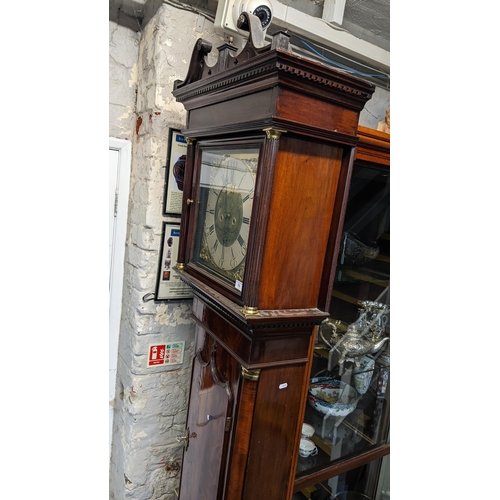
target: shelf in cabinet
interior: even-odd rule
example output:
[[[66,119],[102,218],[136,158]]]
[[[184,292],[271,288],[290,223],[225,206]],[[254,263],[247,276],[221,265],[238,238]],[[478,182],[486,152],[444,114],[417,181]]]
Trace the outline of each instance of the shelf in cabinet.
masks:
[[[362,439],[366,441],[370,445],[376,445],[377,443],[372,439],[355,426],[350,423],[344,419],[340,424],[341,425],[346,427],[352,431],[356,434]],[[316,434],[310,439],[315,443],[317,447],[323,451],[328,455],[331,455],[332,450],[332,446],[330,442],[326,441],[317,434]]]
[[[357,306],[359,306],[359,298],[351,296],[347,294],[340,292],[336,290],[332,290],[332,297],[334,297],[342,300],[346,302],[348,302]]]
[[[329,455],[331,454],[331,446],[322,439],[316,433],[311,439],[316,445],[319,448]]]
[[[356,271],[351,269],[351,270],[344,271],[346,275],[359,281],[374,284],[380,286],[385,287],[389,286],[389,281],[378,278],[371,273]],[[376,274],[382,274],[381,272]]]
[[[311,494],[318,490],[313,486],[308,486],[301,490],[301,492],[307,500],[310,500],[311,496]]]
[[[302,491],[310,485],[319,483],[333,477],[344,473],[355,468],[360,467],[372,461],[383,457],[390,454],[390,444],[383,445],[374,447],[352,457],[348,456],[338,460],[327,467],[317,468],[310,471],[304,471],[296,475],[294,486],[294,492]]]
[[[326,346],[321,346],[317,345],[319,346],[315,346],[314,353],[326,359],[328,359],[329,355],[329,352],[330,348]]]
[[[376,442],[362,432],[357,428],[348,422],[344,421],[343,421],[341,425],[344,425],[354,432],[371,445],[375,445],[377,443]]]
[[[359,307],[359,300],[368,300],[366,296],[367,290],[362,291],[358,286],[367,285],[371,285],[379,288],[373,289],[371,293],[374,297],[378,296],[382,289],[387,288],[390,284],[390,275],[388,271],[382,267],[377,268],[376,266],[370,267],[365,266],[361,267],[340,267],[337,271],[337,276],[331,296]],[[379,261],[379,265],[386,266],[386,262]]]

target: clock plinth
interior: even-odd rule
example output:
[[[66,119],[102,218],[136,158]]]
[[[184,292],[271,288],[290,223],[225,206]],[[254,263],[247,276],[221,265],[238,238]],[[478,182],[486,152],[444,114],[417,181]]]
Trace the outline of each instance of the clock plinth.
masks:
[[[212,46],[203,40],[197,41],[186,80],[175,82],[173,94],[187,109],[187,123],[184,135],[191,139],[188,143],[177,273],[194,290],[193,313],[197,333],[187,427],[197,430],[184,454],[180,493],[180,500],[250,500],[265,497],[290,500],[296,464],[316,326],[326,319],[340,240],[355,147],[359,113],[374,91],[374,85],[293,54],[286,33],[277,34],[269,45],[260,38],[257,18],[244,12],[241,24],[250,30],[248,45],[238,54],[229,46],[220,47],[218,63],[210,68],[204,60]]]

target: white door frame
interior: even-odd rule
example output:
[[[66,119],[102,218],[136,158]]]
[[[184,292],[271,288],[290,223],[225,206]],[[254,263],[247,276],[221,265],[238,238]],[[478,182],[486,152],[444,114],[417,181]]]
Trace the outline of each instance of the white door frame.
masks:
[[[118,163],[117,190],[118,194],[115,209],[116,216],[114,225],[113,246],[111,264],[109,290],[109,400],[110,404],[109,429],[109,445],[111,450],[113,415],[113,400],[115,396],[115,392],[120,324],[123,286],[125,248],[127,225],[128,205],[130,185],[131,159],[132,145],[130,141],[113,138],[109,138],[109,149],[118,151],[119,155]]]

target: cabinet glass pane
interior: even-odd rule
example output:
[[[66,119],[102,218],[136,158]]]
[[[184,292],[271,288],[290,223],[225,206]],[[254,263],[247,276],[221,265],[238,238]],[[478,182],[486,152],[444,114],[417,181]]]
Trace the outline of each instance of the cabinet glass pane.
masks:
[[[385,444],[389,417],[388,388],[389,367],[386,359],[376,358],[370,370],[359,370],[356,374],[353,367],[341,367],[337,365],[330,371],[324,369],[326,360],[322,355],[315,353],[310,387],[304,422],[309,426],[306,430],[314,431],[310,439],[316,447],[309,456],[299,456],[297,469],[297,473],[330,465],[330,462],[365,451],[377,444]],[[354,403],[350,406],[345,405],[336,415],[336,404],[324,409],[320,401],[328,401],[330,394],[333,400],[341,390],[350,391],[354,394]],[[310,395],[315,393],[319,402]],[[300,454],[309,455],[307,449]],[[332,412],[327,411],[333,407]]]
[[[390,271],[390,216],[389,167],[372,166],[355,163],[351,182],[343,232],[332,295],[330,313],[333,318],[349,323],[355,321],[358,315],[359,301],[367,300],[388,303],[388,295]]]
[[[331,478],[324,481],[315,483],[310,485],[293,494],[292,500],[390,500],[390,496],[389,489],[377,487],[377,482],[384,483],[385,477],[385,472],[381,466],[383,461],[379,459],[361,467],[358,467],[346,473]]]
[[[308,398],[304,418],[303,439],[297,465],[297,477],[302,479],[308,475],[334,465],[340,459],[349,459],[387,442],[389,419],[389,372],[390,368],[389,329],[390,230],[389,211],[389,167],[358,163],[354,166],[330,307],[330,318],[324,322],[318,330],[310,375]]]

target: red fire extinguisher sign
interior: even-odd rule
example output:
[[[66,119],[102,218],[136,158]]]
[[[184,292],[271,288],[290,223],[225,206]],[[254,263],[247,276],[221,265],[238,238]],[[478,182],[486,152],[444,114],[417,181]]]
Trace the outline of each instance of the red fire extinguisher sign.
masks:
[[[160,365],[164,364],[165,352],[166,345],[154,345],[150,346],[148,362],[148,366]]]
[[[170,365],[183,364],[185,341],[178,341],[159,345],[149,345],[148,362],[148,367],[151,367],[161,365]]]

